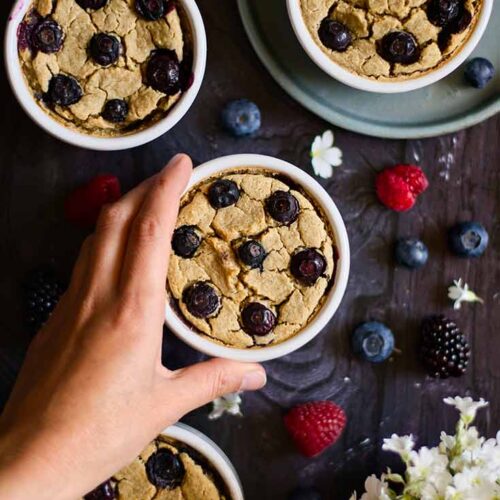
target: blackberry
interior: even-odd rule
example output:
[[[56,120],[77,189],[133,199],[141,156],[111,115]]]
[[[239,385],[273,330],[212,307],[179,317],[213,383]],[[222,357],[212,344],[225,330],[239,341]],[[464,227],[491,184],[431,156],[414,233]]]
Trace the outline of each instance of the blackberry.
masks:
[[[422,327],[421,359],[431,377],[445,379],[445,378],[462,376],[466,371],[470,355],[470,349],[467,341],[462,333],[454,322],[442,315],[435,315],[424,320]]]
[[[28,327],[32,334],[36,334],[47,321],[52,313],[65,289],[64,285],[58,280],[52,270],[39,269],[30,273],[24,285],[25,319]]]

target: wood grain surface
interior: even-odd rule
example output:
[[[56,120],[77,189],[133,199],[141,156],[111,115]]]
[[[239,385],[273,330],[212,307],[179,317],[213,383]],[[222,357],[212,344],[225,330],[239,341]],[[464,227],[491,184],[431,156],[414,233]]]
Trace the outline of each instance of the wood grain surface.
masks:
[[[345,500],[353,489],[360,488],[366,475],[398,464],[393,457],[380,451],[381,439],[393,433],[414,433],[420,444],[435,445],[442,429],[451,431],[457,414],[440,403],[443,397],[456,394],[483,397],[492,403],[478,418],[481,431],[492,437],[500,426],[500,116],[470,129],[440,138],[411,141],[378,140],[335,129],[336,143],[343,151],[345,161],[330,180],[321,181],[336,202],[346,221],[352,249],[352,269],[347,294],[338,312],[318,339],[294,354],[266,364],[270,382],[263,392],[244,395],[244,418],[227,417],[211,423],[204,407],[184,419],[210,436],[225,450],[239,471],[248,500],[284,499],[296,484],[316,485],[328,499]],[[251,152],[272,155],[288,160],[312,174],[308,153],[313,137],[329,126],[290,99],[271,79],[254,54],[244,34],[235,3],[230,0],[199,1],[208,32],[209,57],[206,78],[196,103],[175,129],[149,145],[126,152],[99,153],[68,146],[41,131],[18,106],[2,72],[1,85],[2,104],[0,146],[0,307],[0,401],[6,401],[30,338],[23,330],[20,303],[20,283],[27,270],[51,261],[62,274],[68,275],[85,234],[70,227],[63,219],[62,203],[68,191],[99,173],[116,173],[126,190],[159,170],[172,154],[184,150],[198,163],[230,153]],[[421,318],[433,312],[443,312],[455,319],[470,341],[473,352],[469,372],[459,380],[439,381],[426,378],[415,355]],[[283,428],[281,415],[293,403],[328,398],[344,406],[350,422],[338,443],[317,459],[304,459],[295,452]],[[398,215],[379,206],[373,192],[374,176],[382,167],[401,162],[420,163],[430,180],[430,188],[410,213]],[[394,330],[399,353],[391,361],[376,367],[353,358],[349,346],[349,335],[355,325],[369,318],[384,321]],[[226,100],[246,96],[259,104],[263,114],[263,127],[254,138],[233,139],[220,129],[217,116]],[[478,260],[464,260],[451,256],[446,245],[446,230],[454,222],[473,218],[485,224],[492,240],[486,254]],[[394,266],[391,249],[397,236],[419,236],[429,245],[431,255],[426,267],[414,273]],[[484,306],[467,304],[458,312],[453,312],[446,297],[447,285],[460,276],[485,300]],[[203,358],[165,332],[164,362],[170,367],[182,366]],[[5,20],[10,2],[3,2],[0,8]]]

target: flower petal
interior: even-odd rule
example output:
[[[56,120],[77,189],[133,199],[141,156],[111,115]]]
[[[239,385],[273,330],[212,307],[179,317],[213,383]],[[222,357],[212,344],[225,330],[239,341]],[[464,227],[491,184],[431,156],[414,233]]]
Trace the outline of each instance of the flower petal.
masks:
[[[334,136],[332,131],[330,130],[326,130],[323,134],[321,140],[322,138],[322,149],[327,149],[332,147],[334,143]]]
[[[342,152],[339,148],[335,147],[332,147],[323,152],[321,155],[323,159],[333,166],[340,166],[342,163]]]
[[[315,157],[314,156],[322,149],[322,141],[321,136],[316,136],[311,146],[311,156]]]
[[[333,174],[333,170],[332,166],[320,157],[313,157],[312,162],[314,173],[318,176],[324,178],[330,178]]]

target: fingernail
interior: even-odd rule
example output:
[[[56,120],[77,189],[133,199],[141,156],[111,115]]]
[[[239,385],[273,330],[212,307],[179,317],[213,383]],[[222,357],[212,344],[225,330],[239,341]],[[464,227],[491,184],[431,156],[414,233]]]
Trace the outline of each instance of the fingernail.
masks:
[[[265,386],[267,381],[266,375],[264,371],[253,371],[244,375],[240,389],[240,391],[254,391],[259,389]]]

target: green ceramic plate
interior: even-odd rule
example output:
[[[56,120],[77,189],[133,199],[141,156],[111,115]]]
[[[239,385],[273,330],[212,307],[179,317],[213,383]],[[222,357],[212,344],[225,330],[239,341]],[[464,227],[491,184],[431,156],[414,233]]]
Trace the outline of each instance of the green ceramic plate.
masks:
[[[240,13],[247,33],[253,46],[263,63],[283,89],[308,109],[335,125],[358,132],[379,137],[396,138],[422,138],[448,133],[474,125],[500,111],[500,48],[498,35],[500,28],[500,0],[495,2],[489,25],[484,36],[473,55],[486,57],[491,60],[497,69],[495,77],[483,90],[472,89],[463,82],[463,67],[459,68],[446,78],[426,88],[402,94],[374,94],[353,89],[338,82],[327,75],[310,60],[296,39],[289,21],[285,0],[238,0]]]

